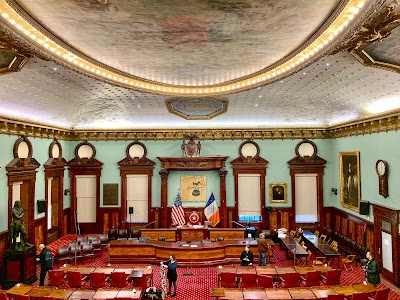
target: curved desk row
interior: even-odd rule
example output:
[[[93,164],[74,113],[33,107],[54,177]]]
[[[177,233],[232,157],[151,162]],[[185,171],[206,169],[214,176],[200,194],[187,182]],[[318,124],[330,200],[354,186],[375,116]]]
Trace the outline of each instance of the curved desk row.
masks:
[[[257,242],[253,239],[247,239],[243,240],[232,240],[216,242],[212,242],[208,240],[196,243],[176,242],[171,242],[147,241],[147,243],[141,243],[135,240],[118,240],[110,242],[109,256],[111,263],[139,263],[148,262],[157,263],[168,260],[171,254],[175,254],[177,260],[180,265],[215,265],[234,262],[235,263],[240,262],[240,254],[244,249],[245,245],[249,245],[254,255],[254,261],[257,261],[258,255]],[[271,240],[269,244],[274,244]]]

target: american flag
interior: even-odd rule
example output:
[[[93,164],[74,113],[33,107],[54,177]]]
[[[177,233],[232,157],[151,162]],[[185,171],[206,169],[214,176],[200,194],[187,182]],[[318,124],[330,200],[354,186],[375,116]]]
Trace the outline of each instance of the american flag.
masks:
[[[172,209],[172,216],[171,214],[172,219],[172,223],[178,225],[184,225],[185,223],[185,217],[184,210],[182,205],[182,201],[179,193],[178,193]]]

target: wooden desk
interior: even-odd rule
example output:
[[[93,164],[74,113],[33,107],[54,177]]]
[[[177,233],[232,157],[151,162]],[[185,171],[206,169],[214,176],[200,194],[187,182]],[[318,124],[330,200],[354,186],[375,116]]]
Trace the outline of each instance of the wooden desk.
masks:
[[[113,268],[104,268],[101,267],[97,268],[92,272],[97,273],[104,273],[105,275],[109,275],[113,272],[114,272],[115,269]]]
[[[204,226],[199,227],[183,226],[181,227],[177,227],[177,239],[183,241],[192,241],[197,240],[195,241],[200,241],[204,239],[207,239],[207,230],[208,228]]]
[[[327,295],[335,295],[338,293],[331,287],[326,286],[323,286],[319,287],[312,287],[310,288],[312,292],[313,292],[317,299],[318,298],[325,299],[329,296]]]
[[[80,274],[83,275],[88,275],[96,270],[96,268],[94,267],[79,267],[74,271],[82,273]]]
[[[71,288],[66,288],[68,289],[53,289],[48,295],[48,297],[52,297],[56,299],[68,299],[73,292],[75,290]]]
[[[216,288],[211,288],[210,291],[210,297],[218,299],[221,297],[225,296],[224,288],[220,287]]]
[[[40,287],[40,286],[38,287],[34,287],[28,292],[24,295],[29,295],[33,300],[36,297],[43,297],[48,296],[48,295],[53,288],[44,287]]]
[[[265,290],[266,292],[266,294],[269,300],[287,300],[292,299],[290,294],[288,290],[286,289],[270,289],[270,288]]]
[[[242,289],[234,288],[225,288],[224,291],[224,296],[219,299],[223,300],[240,300],[244,299]]]
[[[240,266],[236,268],[236,273],[237,275],[246,274],[256,274],[256,270],[254,266]]]
[[[65,266],[63,265],[59,268],[65,272],[65,273],[69,271],[69,272],[73,272],[77,270],[77,267],[75,266],[71,266],[67,265]]]
[[[70,295],[69,299],[92,299],[96,292],[95,290],[76,290]]]
[[[114,272],[123,272],[127,275],[130,275],[133,269],[134,268],[116,268],[115,267]]]
[[[289,288],[289,292],[293,300],[294,299],[314,299],[315,297],[315,296],[312,291],[308,288]]]
[[[314,271],[321,271],[321,273],[325,273],[330,270],[334,270],[333,269],[332,267],[316,266],[312,266],[310,267],[295,267],[296,272],[303,276],[307,274],[307,272]]]
[[[224,266],[222,267],[218,267],[217,270],[217,274],[220,275],[222,273],[234,273],[236,274],[237,267]]]
[[[217,237],[223,237],[225,241],[226,240],[243,239],[244,239],[246,230],[245,228],[208,228],[210,240],[215,241]]]
[[[278,276],[285,275],[283,274],[289,273],[293,273],[297,271],[293,268],[291,267],[275,267],[276,272]]]
[[[277,275],[276,269],[274,267],[270,266],[258,266],[257,265],[256,270],[257,275],[269,275],[273,277],[276,277]]]
[[[243,289],[243,299],[255,300],[262,299],[260,300],[268,299],[267,296],[267,295],[264,289]]]
[[[148,237],[152,240],[157,241],[159,237],[166,237],[167,241],[174,242],[178,239],[176,238],[177,232],[176,228],[150,229],[140,229],[140,233],[141,237]]]
[[[93,299],[112,299],[116,297],[119,291],[118,289],[102,290],[98,289],[100,290],[97,290],[93,297]]]
[[[360,283],[356,283],[358,284],[354,284],[351,286],[357,290],[357,291],[365,293],[372,293],[376,292],[377,288],[371,284],[369,283],[365,285],[366,284]]]
[[[20,295],[24,295],[28,292],[34,287],[22,284],[18,284],[16,285],[7,291],[7,294]]]
[[[336,294],[341,294],[345,295],[345,297],[353,295],[357,290],[351,286],[343,286],[339,285],[341,286],[333,286],[333,289],[338,293]]]
[[[141,288],[136,288],[132,290],[120,290],[116,298],[125,298],[136,299],[140,299],[143,291]]]

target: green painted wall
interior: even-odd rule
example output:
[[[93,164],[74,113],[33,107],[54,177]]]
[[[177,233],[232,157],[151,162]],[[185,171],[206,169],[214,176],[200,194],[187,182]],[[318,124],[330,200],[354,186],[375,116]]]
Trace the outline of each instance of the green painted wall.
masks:
[[[356,215],[359,214],[340,206],[340,192],[337,196],[331,193],[331,188],[339,188],[339,152],[360,151],[361,173],[361,196],[363,200],[388,206],[400,210],[400,186],[397,182],[400,174],[400,158],[396,146],[400,133],[393,131],[392,132],[329,140],[313,140],[318,148],[318,155],[328,161],[324,173],[324,205],[337,207]],[[291,206],[292,192],[290,188],[290,176],[287,161],[295,156],[295,147],[301,140],[255,140],[261,149],[260,156],[269,161],[266,179],[266,205],[277,206]],[[116,183],[121,185],[117,162],[126,157],[125,151],[131,141],[90,141],[96,148],[96,158],[104,163],[101,180],[101,202],[102,204],[103,183]],[[227,188],[227,206],[234,206],[234,183],[233,172],[230,161],[238,157],[239,146],[243,142],[238,140],[212,141],[202,141],[201,156],[213,156],[217,155],[228,156],[227,165],[228,174],[226,178]],[[160,188],[161,180],[159,175],[160,165],[158,157],[181,156],[180,147],[183,141],[141,141],[146,145],[148,153],[147,157],[156,163],[153,176],[152,201],[153,206],[160,206]],[[0,135],[1,152],[0,165],[0,232],[8,229],[8,195],[7,178],[5,167],[13,158],[13,146],[18,137],[5,135]],[[213,191],[219,204],[219,177],[218,172],[181,172],[173,171],[169,173],[168,200],[168,205],[172,206],[177,194],[180,184],[180,176],[197,175],[207,176],[207,199]],[[35,195],[36,200],[45,198],[44,165],[48,158],[48,148],[52,140],[30,138],[33,148],[33,156],[42,166],[38,168]],[[375,170],[376,159],[386,160],[389,164],[389,197],[385,199],[378,194],[378,180]],[[288,184],[288,203],[282,204],[269,204],[269,184],[274,182],[284,182]],[[74,157],[75,148],[78,142],[72,142],[60,141],[63,148],[63,156],[68,161]],[[70,189],[69,172],[65,172],[64,189]],[[64,197],[64,208],[70,207],[70,195]],[[185,203],[184,206],[201,206],[206,203]],[[372,220],[372,212],[367,219]],[[35,213],[35,218],[41,217]],[[119,194],[119,204],[121,198]]]

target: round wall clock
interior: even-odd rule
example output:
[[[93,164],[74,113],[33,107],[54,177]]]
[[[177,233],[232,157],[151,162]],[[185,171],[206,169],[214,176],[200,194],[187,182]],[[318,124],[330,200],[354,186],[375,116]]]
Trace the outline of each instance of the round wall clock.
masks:
[[[377,160],[375,168],[378,175],[379,189],[379,194],[386,198],[387,196],[388,198],[388,164],[386,161],[382,160]]]

